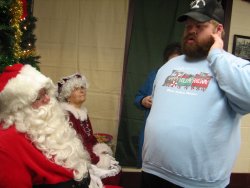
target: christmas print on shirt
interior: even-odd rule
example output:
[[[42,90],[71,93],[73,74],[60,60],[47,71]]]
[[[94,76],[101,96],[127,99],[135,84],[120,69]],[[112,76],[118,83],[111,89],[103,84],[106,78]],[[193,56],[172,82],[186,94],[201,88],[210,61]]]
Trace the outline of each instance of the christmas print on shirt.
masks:
[[[190,89],[191,90],[199,90],[204,92],[208,87],[209,83],[212,78],[212,76],[208,73],[201,72],[195,75],[186,73],[187,72],[177,70],[173,70],[171,74],[172,75],[167,76],[163,84],[163,86],[181,89],[181,88],[185,88],[186,90]]]

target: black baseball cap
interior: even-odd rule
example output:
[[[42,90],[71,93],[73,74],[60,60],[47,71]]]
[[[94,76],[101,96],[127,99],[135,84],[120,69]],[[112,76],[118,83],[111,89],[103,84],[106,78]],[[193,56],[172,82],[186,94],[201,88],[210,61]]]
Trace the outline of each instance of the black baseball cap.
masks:
[[[213,19],[214,20],[218,21],[219,23],[223,24],[224,20],[224,12],[223,8],[221,4],[221,0],[195,0],[191,2],[189,12],[186,13],[182,15],[177,18],[177,21],[182,22],[186,20],[189,17],[199,22],[205,22]]]

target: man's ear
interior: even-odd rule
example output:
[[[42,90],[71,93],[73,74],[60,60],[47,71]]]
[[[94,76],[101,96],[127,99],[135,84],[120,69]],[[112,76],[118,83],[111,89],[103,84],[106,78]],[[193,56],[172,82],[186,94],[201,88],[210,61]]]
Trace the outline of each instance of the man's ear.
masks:
[[[216,27],[216,32],[214,33],[216,33],[222,38],[223,38],[224,32],[224,28],[222,24],[218,24]]]
[[[224,30],[224,28],[222,24],[218,24],[216,28],[216,32],[218,32],[222,33]]]

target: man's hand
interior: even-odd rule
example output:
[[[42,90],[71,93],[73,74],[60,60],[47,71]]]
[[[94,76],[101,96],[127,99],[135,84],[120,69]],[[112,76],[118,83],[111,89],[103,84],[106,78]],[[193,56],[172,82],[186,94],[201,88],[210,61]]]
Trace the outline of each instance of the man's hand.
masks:
[[[142,106],[144,106],[146,108],[151,108],[152,104],[152,97],[151,96],[147,96],[146,98],[145,96],[141,102]]]
[[[214,49],[215,48],[223,49],[224,41],[223,43],[222,37],[223,27],[220,23],[220,25],[218,25],[216,29],[217,29],[216,33],[210,35],[212,36],[214,40],[214,44],[211,46],[210,50]]]

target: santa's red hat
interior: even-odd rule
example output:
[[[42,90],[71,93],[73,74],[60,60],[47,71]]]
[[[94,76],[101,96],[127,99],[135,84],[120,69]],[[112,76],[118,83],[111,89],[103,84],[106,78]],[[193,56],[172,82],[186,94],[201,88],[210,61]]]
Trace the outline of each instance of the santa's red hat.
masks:
[[[54,87],[51,79],[45,76],[33,67],[29,65],[25,65],[18,63],[13,65],[6,67],[0,75],[0,113],[12,113],[22,109],[24,106],[30,105],[34,102],[37,97],[39,90],[43,88],[50,90]]]

